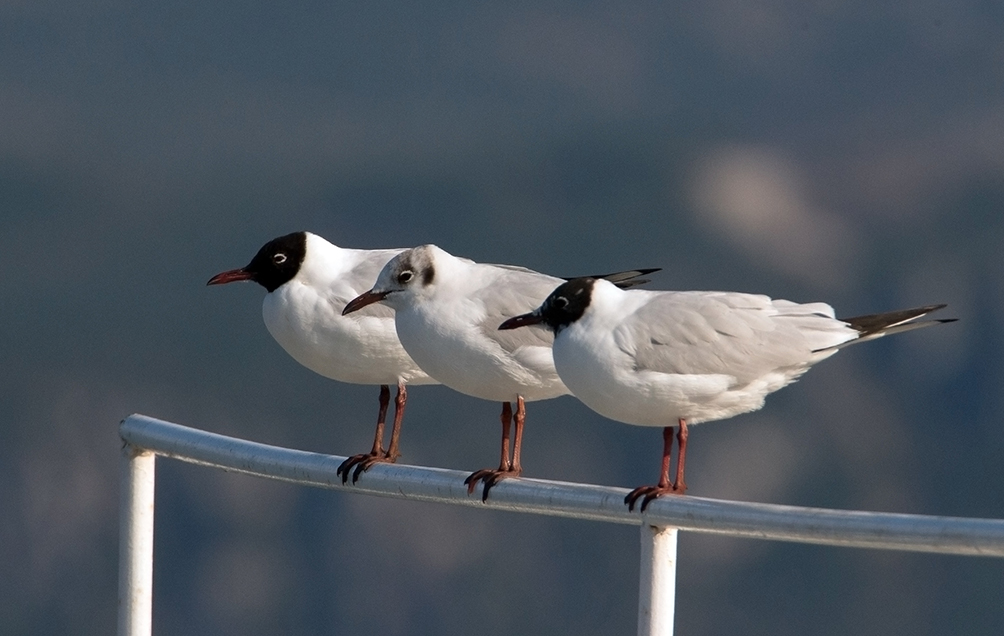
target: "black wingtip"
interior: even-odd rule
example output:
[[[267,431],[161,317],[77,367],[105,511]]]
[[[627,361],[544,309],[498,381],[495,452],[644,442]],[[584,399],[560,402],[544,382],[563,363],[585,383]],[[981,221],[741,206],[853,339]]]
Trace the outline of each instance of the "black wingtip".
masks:
[[[648,283],[650,279],[642,279],[638,277],[660,271],[662,268],[644,268],[639,269],[616,272],[603,275],[593,276],[590,278],[603,279],[622,289],[627,289]]]
[[[660,271],[663,268],[644,268],[640,269],[617,272],[596,276],[593,278],[601,278],[612,282],[616,282],[630,280]]]
[[[889,329],[909,323],[915,324],[915,320],[931,313],[947,307],[947,304],[935,304],[904,310],[837,319],[846,323],[859,332],[862,337],[880,333]],[[957,319],[940,319],[927,322],[949,322]]]
[[[657,272],[662,270],[662,268],[642,268],[644,269],[633,270],[636,272],[636,276],[641,276],[646,275]]]
[[[562,280],[569,281],[578,278],[590,278],[607,280],[614,283],[622,281],[632,280],[638,277],[654,273],[662,270],[662,268],[643,268],[639,269],[629,270],[603,274],[599,274],[583,276],[572,276],[574,277],[561,276]]]

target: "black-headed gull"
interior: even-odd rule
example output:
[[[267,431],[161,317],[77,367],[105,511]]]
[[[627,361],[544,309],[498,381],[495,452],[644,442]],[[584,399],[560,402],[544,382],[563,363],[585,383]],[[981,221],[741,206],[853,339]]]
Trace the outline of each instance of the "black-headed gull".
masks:
[[[954,320],[916,321],[945,304],[837,320],[831,306],[823,303],[800,304],[759,295],[731,292],[621,290],[603,280],[578,278],[558,286],[537,310],[504,321],[500,331],[543,322],[555,335],[553,355],[556,371],[571,393],[596,412],[611,419],[635,425],[663,427],[664,448],[659,484],[636,488],[624,499],[631,510],[642,496],[642,512],[653,499],[667,493],[682,494],[687,490],[684,478],[688,425],[727,418],[761,408],[767,395],[794,381],[814,364],[830,356],[844,346],[891,334]],[[675,482],[668,480],[674,425],[678,425],[677,440],[679,451]]]
[[[436,384],[408,355],[397,338],[392,309],[377,306],[351,316],[342,316],[342,310],[347,302],[372,286],[384,264],[404,249],[362,250],[341,248],[310,232],[297,232],[276,238],[263,245],[247,266],[217,274],[206,284],[215,285],[241,281],[255,281],[267,290],[262,307],[263,319],[270,333],[286,352],[302,365],[323,376],[346,383],[380,385],[380,404],[374,442],[371,452],[349,457],[338,469],[344,484],[354,466],[353,482],[372,465],[379,462],[394,462],[399,456],[399,435],[407,397],[406,384]],[[382,446],[386,414],[390,397],[389,384],[398,384],[394,420],[389,445],[385,451]]]
[[[564,280],[521,267],[478,263],[452,255],[433,244],[410,249],[392,258],[381,271],[372,289],[350,302],[343,311],[348,314],[381,301],[394,309],[397,333],[405,349],[425,372],[442,384],[467,395],[502,403],[502,442],[499,468],[478,470],[467,477],[468,492],[472,494],[479,480],[484,483],[482,498],[486,501],[490,489],[503,479],[521,474],[520,452],[525,416],[525,402],[553,398],[569,392],[556,373],[551,353],[552,333],[544,328],[510,333],[498,331],[499,321],[537,306]],[[637,270],[607,276],[622,285],[638,284],[636,277],[656,270]],[[515,432],[509,457],[510,429],[513,422]]]

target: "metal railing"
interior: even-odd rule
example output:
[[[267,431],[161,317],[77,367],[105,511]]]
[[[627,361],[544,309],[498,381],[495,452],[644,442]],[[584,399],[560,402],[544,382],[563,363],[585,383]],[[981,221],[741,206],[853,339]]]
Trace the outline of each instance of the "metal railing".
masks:
[[[506,480],[497,485],[485,504],[477,493],[470,497],[463,482],[467,472],[392,464],[375,464],[356,485],[343,485],[336,471],[343,457],[275,447],[198,430],[140,415],[133,415],[122,421],[119,432],[124,442],[121,472],[119,600],[118,636],[146,636],[151,634],[153,553],[154,465],[156,455],[273,479],[355,493],[642,526],[638,632],[640,636],[671,636],[675,601],[677,532],[681,530],[754,538],[841,546],[980,556],[1004,557],[1004,520],[959,518],[810,508],[685,497],[665,497],[652,502],[644,514],[628,511],[623,501],[628,489],[522,478]]]

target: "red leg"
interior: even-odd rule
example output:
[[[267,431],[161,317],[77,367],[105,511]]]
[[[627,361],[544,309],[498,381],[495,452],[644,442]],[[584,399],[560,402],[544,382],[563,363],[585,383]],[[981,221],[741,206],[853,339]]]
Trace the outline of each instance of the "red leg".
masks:
[[[643,498],[640,509],[642,513],[651,501],[666,494],[684,494],[687,488],[684,479],[685,458],[688,433],[686,422],[682,417],[679,421],[679,431],[677,435],[680,451],[678,459],[675,485],[669,481],[669,473],[671,462],[671,451],[673,444],[673,427],[664,427],[663,432],[663,454],[660,479],[656,486],[643,486],[633,489],[625,498],[625,502],[632,511],[638,499]]]
[[[673,489],[674,493],[683,495],[687,489],[684,477],[687,443],[689,435],[686,420],[681,418],[679,421],[679,427],[677,437],[679,451],[676,475],[676,479],[673,485]]]
[[[399,442],[401,428],[407,397],[407,392],[405,384],[399,381],[395,404],[395,411],[394,418],[389,446],[387,452],[387,456],[390,461],[394,462],[400,457]]]
[[[522,396],[517,396],[517,408],[514,416],[515,434],[513,449],[512,461],[510,465],[510,472],[514,473],[514,476],[518,476],[522,472],[520,459],[521,455],[521,448],[525,418],[525,403]]]
[[[512,415],[512,410],[510,402],[504,402],[502,406],[502,411],[500,417],[502,428],[500,462],[498,470],[503,471],[509,470],[511,465],[509,452]]]
[[[522,397],[518,395],[516,412],[514,417],[510,403],[504,402],[501,419],[503,428],[501,459],[499,469],[484,469],[476,471],[466,478],[464,483],[468,486],[468,494],[472,494],[478,482],[483,481],[482,501],[487,501],[488,495],[491,488],[503,479],[521,474],[520,453],[525,415],[525,404]],[[515,421],[515,437],[513,443],[512,461],[509,454],[510,430],[511,421]]]
[[[362,460],[357,463],[352,475],[352,484],[356,483],[361,475],[376,463],[395,463],[400,454],[399,449],[399,441],[401,425],[403,418],[407,395],[406,387],[403,382],[399,382],[397,394],[395,401],[395,411],[390,442],[386,453],[382,449],[379,455],[362,456]]]
[[[382,443],[384,432],[386,416],[389,404],[390,393],[388,385],[381,385],[379,400],[379,410],[373,446],[370,454],[374,456],[383,455],[383,450]]]
[[[342,479],[344,485],[352,472],[352,482],[356,483],[362,473],[376,463],[393,463],[400,454],[398,448],[401,424],[407,395],[404,383],[399,382],[397,396],[395,404],[395,413],[389,449],[384,452],[382,444],[385,427],[386,414],[389,406],[390,396],[390,390],[388,385],[381,385],[378,417],[372,450],[368,453],[359,454],[348,457],[339,467],[336,472]]]

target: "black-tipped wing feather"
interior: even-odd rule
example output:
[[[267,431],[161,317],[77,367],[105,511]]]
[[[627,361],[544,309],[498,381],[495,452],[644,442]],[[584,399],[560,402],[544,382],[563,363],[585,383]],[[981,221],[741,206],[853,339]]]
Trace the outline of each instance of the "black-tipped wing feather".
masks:
[[[861,335],[857,338],[832,348],[841,348],[848,345],[867,341],[880,337],[945,323],[953,322],[958,320],[954,318],[919,321],[917,319],[948,306],[945,304],[937,304],[910,309],[838,319],[848,324]]]
[[[622,289],[627,289],[639,286],[644,284],[650,282],[650,279],[643,279],[639,277],[656,272],[661,271],[661,268],[648,268],[642,269],[630,270],[606,274],[589,276],[589,278],[603,279],[612,283]],[[572,278],[565,278],[565,280],[572,280]]]
[[[847,323],[864,337],[886,331],[891,328],[907,323],[928,314],[946,307],[945,303],[911,309],[837,319]]]

